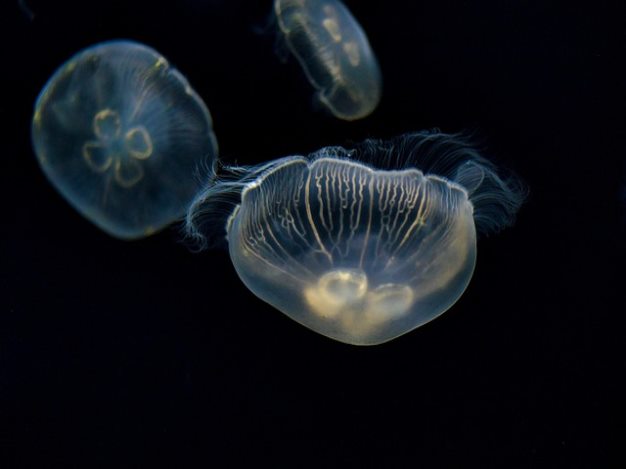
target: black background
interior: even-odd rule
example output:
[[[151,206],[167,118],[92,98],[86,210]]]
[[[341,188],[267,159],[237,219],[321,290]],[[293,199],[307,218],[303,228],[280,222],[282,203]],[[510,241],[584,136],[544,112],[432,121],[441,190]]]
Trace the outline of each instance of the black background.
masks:
[[[384,94],[378,110],[363,121],[344,123],[312,107],[312,90],[294,59],[282,64],[275,55],[269,1],[245,0],[120,1],[4,0],[0,14],[2,60],[0,170],[2,197],[0,283],[0,468],[44,467],[266,467],[581,468],[626,467],[623,381],[626,370],[623,183],[626,148],[626,9],[624,2],[468,1],[345,2],[366,30],[383,70]],[[30,120],[36,95],[56,68],[81,48],[112,38],[132,38],[158,50],[189,79],[212,113],[223,161],[250,165],[288,154],[305,154],[320,147],[436,127],[448,132],[472,130],[484,145],[488,156],[523,177],[531,192],[514,227],[479,241],[478,267],[467,291],[455,306],[438,319],[386,345],[366,348],[343,345],[306,330],[254,296],[238,279],[226,251],[188,252],[175,227],[138,242],[120,242],[99,231],[65,203],[41,172],[30,148]]]

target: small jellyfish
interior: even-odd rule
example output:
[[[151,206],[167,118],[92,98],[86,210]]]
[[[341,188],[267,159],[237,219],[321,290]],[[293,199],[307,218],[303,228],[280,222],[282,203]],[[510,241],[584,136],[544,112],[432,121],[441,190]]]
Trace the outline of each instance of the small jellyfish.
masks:
[[[308,79],[317,91],[316,97],[336,117],[346,120],[356,120],[367,116],[377,107],[381,94],[381,75],[377,61],[371,49],[367,38],[361,27],[344,5],[339,0],[275,0],[274,9],[281,37],[303,68]]]
[[[217,145],[209,112],[202,100],[191,88],[186,79],[155,51],[141,44],[127,41],[115,41],[96,45],[80,52],[59,68],[44,87],[36,102],[32,125],[32,142],[40,165],[49,180],[71,205],[92,222],[110,235],[123,239],[135,239],[149,235],[182,217],[200,187],[199,169],[213,173],[217,155]]]
[[[349,151],[341,147],[326,147],[308,156],[291,156],[250,169],[241,182],[232,181],[212,186],[198,196],[188,215],[188,228],[192,234],[202,237],[207,228],[204,218],[227,193],[239,190],[240,202],[229,217],[226,228],[230,255],[238,275],[252,292],[296,321],[325,336],[350,344],[371,345],[386,342],[428,322],[449,309],[460,297],[468,285],[475,267],[477,232],[490,232],[510,224],[523,199],[524,192],[517,178],[504,178],[461,137],[434,132],[419,132],[387,141],[369,140]]]

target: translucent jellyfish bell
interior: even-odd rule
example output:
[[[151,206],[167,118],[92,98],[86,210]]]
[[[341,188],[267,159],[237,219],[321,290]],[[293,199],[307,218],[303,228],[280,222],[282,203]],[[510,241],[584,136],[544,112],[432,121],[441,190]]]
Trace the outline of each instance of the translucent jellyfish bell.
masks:
[[[520,184],[514,179],[502,179],[491,164],[482,158],[461,139],[446,134],[422,132],[387,141],[369,140],[352,151],[339,147],[324,148],[308,157],[295,156],[281,159],[248,171],[248,181],[241,182],[240,204],[235,208],[227,223],[227,234],[231,259],[240,277],[252,292],[293,319],[323,335],[349,344],[370,345],[386,342],[428,322],[447,310],[459,299],[471,279],[476,261],[476,232],[492,231],[511,223],[523,197]],[[196,199],[188,215],[188,225],[193,235],[202,236],[206,228],[204,216],[225,193],[237,188],[238,183],[232,182],[210,188]],[[425,172],[439,169],[440,175]],[[386,169],[374,169],[374,162]],[[416,169],[419,163],[425,170]]]
[[[275,0],[274,8],[280,32],[290,50],[300,63],[312,85],[318,90],[317,95],[319,101],[337,117],[346,120],[356,120],[368,115],[377,107],[381,94],[381,76],[378,64],[363,30],[345,6],[339,0]]]
[[[59,68],[44,87],[36,103],[32,126],[32,142],[39,162],[48,179],[74,208],[104,231],[119,238],[132,239],[147,236],[183,216],[193,198],[200,188],[199,169],[212,173],[217,156],[217,146],[208,109],[183,76],[155,51],[136,42],[116,41],[96,45],[80,52]]]

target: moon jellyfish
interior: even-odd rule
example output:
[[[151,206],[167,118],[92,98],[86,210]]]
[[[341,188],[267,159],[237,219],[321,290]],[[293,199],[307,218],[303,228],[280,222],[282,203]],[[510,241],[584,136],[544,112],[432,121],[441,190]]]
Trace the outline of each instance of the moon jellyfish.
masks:
[[[326,147],[308,156],[295,156],[279,159],[257,168],[237,169],[244,177],[210,187],[198,196],[188,215],[188,229],[195,237],[210,234],[210,223],[206,223],[216,204],[223,202],[225,196],[236,192],[240,199],[229,218],[226,227],[230,256],[240,278],[254,294],[298,322],[323,335],[349,344],[370,345],[383,343],[410,331],[439,316],[453,305],[467,288],[475,268],[477,232],[486,233],[511,224],[524,196],[521,184],[515,177],[504,178],[461,137],[439,133],[421,132],[386,141],[369,140],[351,150],[340,147]]]
[[[308,79],[317,91],[316,95],[320,102],[338,118],[346,120],[356,120],[368,115],[377,107],[381,93],[381,75],[377,61],[371,49],[367,38],[361,27],[344,5],[339,0],[275,0],[274,9],[281,34],[290,50],[300,63]]]
[[[50,181],[69,203],[85,217],[109,234],[122,239],[134,239],[149,235],[183,216],[193,198],[200,188],[199,169],[213,173],[217,152],[217,146],[208,109],[183,76],[155,51],[141,44],[125,41],[116,41],[96,45],[80,52],[59,68],[44,87],[36,103],[32,126],[32,141],[40,166]]]

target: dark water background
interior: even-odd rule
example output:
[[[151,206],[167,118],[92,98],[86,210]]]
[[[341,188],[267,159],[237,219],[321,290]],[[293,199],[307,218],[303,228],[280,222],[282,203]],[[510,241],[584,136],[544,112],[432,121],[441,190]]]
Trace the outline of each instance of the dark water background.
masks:
[[[366,31],[381,64],[384,81],[383,101],[372,116],[356,123],[341,122],[311,107],[311,89],[294,59],[282,65],[274,54],[274,37],[265,31],[272,2],[255,0],[113,1],[3,1],[0,11],[1,92],[0,353],[0,468],[250,467],[585,468],[626,467],[625,441],[626,305],[624,194],[626,149],[626,9],[623,1],[578,2],[564,1],[345,1]],[[531,191],[514,227],[479,242],[478,264],[472,283],[460,301],[442,317],[386,345],[370,348],[349,347],[308,331],[258,299],[241,284],[225,250],[192,254],[180,243],[176,228],[131,244],[112,239],[81,218],[47,182],[32,153],[29,132],[33,101],[53,70],[81,48],[116,37],[137,40],[157,49],[189,79],[212,113],[223,159],[230,163],[256,163],[284,155],[310,152],[320,147],[436,127],[448,132],[473,130],[495,162],[520,174]]]

